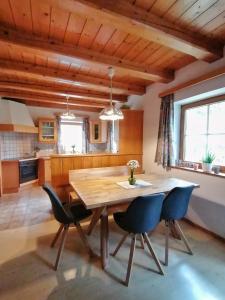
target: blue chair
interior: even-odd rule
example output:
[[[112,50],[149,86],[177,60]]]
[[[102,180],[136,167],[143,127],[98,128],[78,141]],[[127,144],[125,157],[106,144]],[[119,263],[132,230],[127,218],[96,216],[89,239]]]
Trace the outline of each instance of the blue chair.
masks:
[[[89,210],[86,210],[82,204],[77,204],[69,206],[70,205],[63,205],[55,192],[51,186],[47,184],[43,184],[43,188],[47,193],[50,199],[52,206],[53,213],[56,220],[61,224],[51,244],[51,247],[54,247],[56,243],[62,232],[62,236],[56,260],[54,267],[55,270],[57,270],[60,260],[61,255],[63,250],[68,230],[71,224],[74,224],[77,229],[77,231],[86,248],[91,255],[93,254],[91,248],[90,248],[85,235],[80,224],[80,221],[90,216],[93,213]]]
[[[118,226],[123,229],[126,233],[122,238],[112,255],[115,256],[125,240],[130,235],[132,239],[126,278],[125,283],[128,287],[130,278],[132,266],[133,258],[135,250],[136,240],[137,235],[141,235],[142,248],[143,246],[143,239],[144,239],[151,254],[159,270],[160,274],[164,275],[163,270],[159,261],[156,255],[149,239],[147,233],[155,228],[160,221],[160,217],[163,201],[165,195],[162,193],[148,196],[141,196],[134,199],[132,203],[128,207],[126,212],[120,212],[114,213],[114,219]]]
[[[189,254],[194,255],[187,240],[178,222],[181,219],[185,216],[187,212],[190,199],[194,186],[189,186],[187,187],[177,187],[170,191],[166,197],[163,203],[161,216],[161,220],[165,221],[166,228],[165,247],[165,265],[168,265],[168,256],[169,242],[169,238],[170,230],[173,234],[177,227],[181,238],[186,246]],[[176,233],[175,231],[175,235],[177,235]]]

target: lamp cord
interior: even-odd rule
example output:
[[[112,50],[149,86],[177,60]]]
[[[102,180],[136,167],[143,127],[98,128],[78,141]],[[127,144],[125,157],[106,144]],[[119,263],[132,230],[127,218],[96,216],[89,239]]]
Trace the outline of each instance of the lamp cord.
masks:
[[[66,98],[67,98],[67,115],[69,113],[68,100],[69,96],[68,98],[68,94]]]
[[[110,106],[112,107],[113,106],[112,103],[112,76],[110,76],[110,85],[111,89],[110,100]]]

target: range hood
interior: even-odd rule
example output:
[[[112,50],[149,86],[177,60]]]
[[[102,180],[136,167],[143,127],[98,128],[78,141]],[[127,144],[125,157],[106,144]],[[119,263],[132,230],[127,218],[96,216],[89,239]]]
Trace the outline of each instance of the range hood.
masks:
[[[33,121],[25,104],[19,103],[14,101],[2,99],[0,99],[0,131],[9,131],[27,133],[38,133],[38,128],[34,126],[34,125]]]

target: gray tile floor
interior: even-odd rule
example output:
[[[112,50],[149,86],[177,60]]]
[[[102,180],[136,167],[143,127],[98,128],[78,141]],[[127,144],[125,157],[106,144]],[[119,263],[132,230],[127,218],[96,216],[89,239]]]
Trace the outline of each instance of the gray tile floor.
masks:
[[[22,226],[38,224],[44,221],[52,219],[51,210],[51,206],[49,200],[45,196],[43,190],[38,186],[30,188],[26,187],[19,193],[4,195],[0,200],[0,210],[1,214],[0,219],[0,230],[22,227]]]

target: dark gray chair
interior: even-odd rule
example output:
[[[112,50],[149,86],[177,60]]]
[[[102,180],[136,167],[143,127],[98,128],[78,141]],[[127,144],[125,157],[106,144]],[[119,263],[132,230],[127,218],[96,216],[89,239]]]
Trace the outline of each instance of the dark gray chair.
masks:
[[[136,236],[140,234],[141,238],[142,248],[144,244],[143,240],[145,240],[147,246],[158,268],[160,274],[164,275],[163,270],[159,261],[155,253],[148,236],[147,233],[152,230],[157,226],[160,221],[160,217],[162,206],[163,200],[165,196],[163,193],[154,195],[144,196],[137,197],[129,206],[126,212],[120,212],[114,213],[114,219],[118,226],[126,232],[126,234],[122,238],[120,242],[115,250],[112,255],[115,256],[122,245],[126,238],[130,235],[132,239],[130,250],[130,253],[125,283],[128,287],[131,273],[134,251],[135,253]]]
[[[186,246],[189,254],[193,255],[193,253],[187,240],[178,222],[178,220],[182,219],[186,214],[187,212],[190,199],[194,186],[189,186],[187,187],[177,187],[170,191],[168,195],[166,197],[163,203],[161,216],[161,220],[165,220],[166,230],[165,253],[165,265],[168,265],[168,257],[169,241],[169,237],[170,231],[174,230],[174,225],[177,228],[181,238]]]
[[[47,184],[43,184],[43,188],[47,193],[50,199],[52,206],[53,213],[57,221],[61,224],[51,244],[51,247],[54,247],[61,234],[61,239],[57,257],[55,262],[54,269],[57,270],[63,250],[65,242],[69,227],[72,224],[74,224],[81,239],[85,247],[88,251],[91,256],[93,254],[85,235],[80,224],[80,221],[90,216],[93,213],[89,210],[86,210],[82,204],[77,204],[69,206],[65,204],[63,205],[55,192],[51,186]]]

